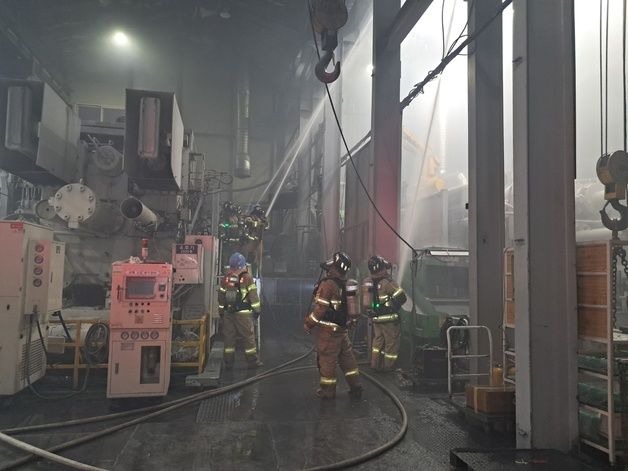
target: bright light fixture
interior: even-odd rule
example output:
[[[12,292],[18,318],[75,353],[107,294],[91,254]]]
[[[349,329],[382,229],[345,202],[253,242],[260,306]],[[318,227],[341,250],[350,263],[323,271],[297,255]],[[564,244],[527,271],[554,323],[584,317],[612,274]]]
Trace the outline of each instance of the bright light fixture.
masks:
[[[124,32],[120,31],[116,31],[112,36],[112,40],[113,44],[119,47],[125,47],[129,45],[129,38]]]

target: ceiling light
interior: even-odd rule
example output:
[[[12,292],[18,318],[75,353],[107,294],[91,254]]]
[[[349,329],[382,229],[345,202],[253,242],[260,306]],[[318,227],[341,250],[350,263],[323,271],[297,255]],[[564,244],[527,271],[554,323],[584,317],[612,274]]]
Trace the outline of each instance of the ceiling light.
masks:
[[[120,31],[116,31],[112,36],[111,39],[114,45],[118,46],[119,47],[125,47],[129,45],[129,38],[124,32]]]
[[[226,6],[225,6],[219,14],[221,18],[225,19],[229,19],[231,18],[231,14]]]

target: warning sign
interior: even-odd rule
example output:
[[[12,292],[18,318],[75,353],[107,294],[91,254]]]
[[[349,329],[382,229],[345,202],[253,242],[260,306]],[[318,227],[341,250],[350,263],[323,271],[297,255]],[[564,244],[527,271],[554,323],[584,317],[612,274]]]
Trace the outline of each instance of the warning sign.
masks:
[[[194,255],[198,254],[198,250],[199,246],[194,244],[176,244],[175,253],[177,254],[181,254]]]

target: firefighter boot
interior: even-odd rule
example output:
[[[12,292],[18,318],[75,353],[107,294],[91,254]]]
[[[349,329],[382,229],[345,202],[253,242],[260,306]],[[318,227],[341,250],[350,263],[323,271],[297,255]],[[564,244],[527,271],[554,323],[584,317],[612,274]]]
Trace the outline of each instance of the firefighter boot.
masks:
[[[361,398],[363,390],[364,389],[360,382],[359,378],[356,376],[347,376],[346,379],[348,384],[350,388],[349,393],[350,397],[357,399]]]
[[[316,392],[316,396],[322,399],[334,399],[336,394],[336,390],[335,385],[327,385],[321,384],[319,388]]]

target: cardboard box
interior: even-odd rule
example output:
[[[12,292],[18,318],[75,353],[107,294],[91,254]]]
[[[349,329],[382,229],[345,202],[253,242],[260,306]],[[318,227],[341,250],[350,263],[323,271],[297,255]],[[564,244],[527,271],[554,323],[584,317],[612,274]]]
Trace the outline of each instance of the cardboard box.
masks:
[[[508,386],[496,386],[498,387],[466,385],[466,400],[467,406],[475,411],[490,414],[514,414],[515,410],[514,395],[515,391],[514,387]]]

